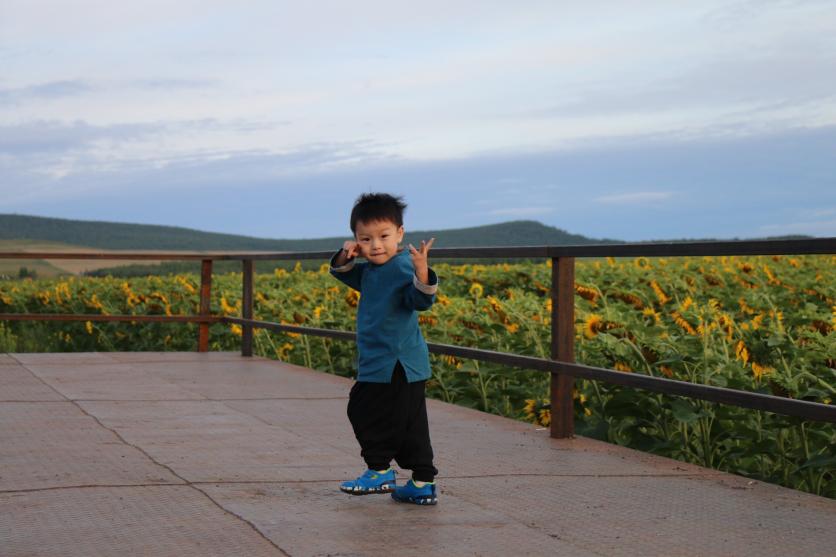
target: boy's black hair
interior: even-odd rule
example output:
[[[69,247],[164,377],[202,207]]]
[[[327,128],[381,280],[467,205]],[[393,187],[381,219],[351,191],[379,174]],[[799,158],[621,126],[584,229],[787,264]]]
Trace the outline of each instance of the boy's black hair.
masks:
[[[366,193],[357,198],[351,213],[350,222],[350,226],[353,233],[356,233],[356,225],[358,221],[366,223],[377,221],[391,221],[399,227],[403,226],[403,213],[407,206],[402,197],[397,197],[383,193]]]

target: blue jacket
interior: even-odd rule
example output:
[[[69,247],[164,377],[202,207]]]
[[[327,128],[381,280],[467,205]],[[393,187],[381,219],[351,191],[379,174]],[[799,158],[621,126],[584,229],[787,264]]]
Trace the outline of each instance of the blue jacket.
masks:
[[[417,312],[429,309],[435,301],[438,280],[434,271],[429,269],[429,286],[417,280],[409,251],[403,250],[381,265],[365,262],[356,264],[353,260],[341,267],[333,267],[337,254],[331,258],[331,274],[342,282],[361,293],[357,314],[358,381],[381,383],[390,383],[396,362],[400,361],[405,370],[408,383],[428,379],[431,374],[428,349],[419,327]]]

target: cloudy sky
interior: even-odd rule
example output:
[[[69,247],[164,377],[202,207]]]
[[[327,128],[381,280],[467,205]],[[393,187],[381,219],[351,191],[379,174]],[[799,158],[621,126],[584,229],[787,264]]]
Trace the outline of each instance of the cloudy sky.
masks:
[[[408,229],[456,228],[529,218],[587,236],[637,240],[675,238],[745,238],[789,234],[836,236],[836,2],[812,0],[586,2],[478,0],[371,1],[179,1],[0,0],[0,212],[80,219],[172,225],[278,239],[344,235],[353,198],[367,190],[403,194],[409,204],[406,222]]]

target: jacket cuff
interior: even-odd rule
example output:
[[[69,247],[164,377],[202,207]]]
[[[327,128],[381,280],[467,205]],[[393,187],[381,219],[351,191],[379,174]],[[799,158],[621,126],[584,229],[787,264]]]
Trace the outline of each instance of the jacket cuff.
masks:
[[[430,295],[436,294],[438,289],[438,279],[435,273],[432,269],[428,269],[428,282],[431,284],[424,284],[418,279],[417,275],[413,275],[413,283],[416,289],[425,294]]]
[[[330,271],[335,272],[341,273],[350,271],[354,267],[356,258],[353,258],[343,265],[338,267],[335,266],[335,260],[343,250],[341,249],[331,258],[330,263]]]

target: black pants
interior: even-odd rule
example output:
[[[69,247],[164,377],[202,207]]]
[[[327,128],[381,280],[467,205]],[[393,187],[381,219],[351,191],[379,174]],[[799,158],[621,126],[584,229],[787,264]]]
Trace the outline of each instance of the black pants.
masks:
[[[433,453],[430,441],[425,398],[425,381],[408,383],[402,366],[399,361],[394,368],[391,383],[356,382],[350,392],[347,413],[357,439],[361,447],[361,455],[370,469],[379,470],[388,469],[393,458],[403,468],[413,470],[413,480],[431,482],[439,471],[433,466]]]

